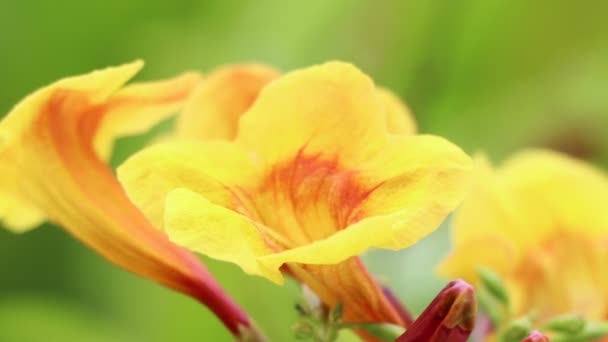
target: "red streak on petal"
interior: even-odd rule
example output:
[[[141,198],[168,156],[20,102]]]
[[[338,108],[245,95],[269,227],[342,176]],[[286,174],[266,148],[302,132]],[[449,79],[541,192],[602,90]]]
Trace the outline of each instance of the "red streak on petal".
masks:
[[[264,221],[271,229],[275,229],[293,243],[292,247],[326,238],[337,231],[345,228],[363,218],[364,214],[359,208],[361,203],[377,188],[364,185],[358,177],[357,170],[344,168],[336,157],[330,157],[319,154],[307,154],[303,146],[292,160],[274,166],[263,182],[258,192],[266,195],[255,203]],[[284,219],[288,216],[288,222]],[[296,226],[291,222],[297,222]]]
[[[376,188],[363,183],[357,170],[345,168],[335,156],[307,153],[305,145],[291,159],[276,165],[271,169],[259,189],[253,192],[259,195],[252,197],[261,220],[275,235],[279,235],[288,243],[281,246],[286,249],[313,242],[327,237],[363,218],[364,214],[358,207]],[[288,265],[290,274],[310,287],[319,296],[323,303],[331,307],[340,302],[344,304],[344,321],[349,322],[374,322],[404,325],[403,319],[377,282],[371,276],[359,258],[355,256],[336,265]],[[360,336],[367,341],[377,341],[372,337],[361,332]]]

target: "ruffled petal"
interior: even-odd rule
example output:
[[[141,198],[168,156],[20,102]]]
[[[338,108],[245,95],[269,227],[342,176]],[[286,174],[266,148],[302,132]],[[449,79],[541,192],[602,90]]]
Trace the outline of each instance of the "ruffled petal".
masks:
[[[254,64],[246,64],[227,67],[211,73],[196,90],[187,105],[183,113],[178,116],[177,123],[177,135],[182,138],[207,140],[214,139],[232,140],[236,135],[239,120],[241,116],[251,105],[255,100],[263,87],[279,75],[279,72],[272,68],[266,66]]]
[[[596,236],[601,235],[605,236],[608,232],[608,212],[604,207],[608,200],[608,175],[598,169],[560,153],[540,150],[528,150],[516,154],[505,163],[501,172],[501,176],[504,182],[504,187],[510,189],[520,205],[520,214],[529,225],[536,228],[517,231],[512,231],[513,238],[525,245],[535,243],[557,230],[562,230],[581,233]]]
[[[598,235],[608,233],[608,216],[602,209],[602,203],[608,202],[608,177],[597,169],[555,152],[536,150],[529,150],[514,155],[499,170],[494,170],[483,156],[477,157],[474,175],[475,182],[472,190],[455,217],[453,231],[454,242],[456,247],[471,240],[490,237],[513,242],[519,256],[548,237],[561,231]]]
[[[340,302],[345,303],[345,319],[351,322],[367,322],[372,321],[404,324],[390,302],[386,299],[377,283],[369,274],[358,258],[354,257],[343,260],[344,250],[362,250],[369,245],[360,239],[332,238],[294,249],[276,253],[272,247],[274,238],[263,224],[224,207],[214,204],[199,194],[185,189],[176,189],[168,194],[165,212],[165,228],[171,240],[192,250],[216,259],[231,262],[237,265],[247,273],[264,277],[276,283],[283,283],[281,272],[285,263],[290,274],[311,288],[322,300],[326,305],[332,306]],[[337,257],[328,254],[332,249]],[[321,266],[304,264],[328,264]],[[351,228],[342,232],[349,232]],[[350,252],[351,256],[357,252]]]
[[[511,231],[515,232],[525,230],[527,218],[522,215],[518,201],[511,189],[506,187],[499,174],[491,165],[485,155],[479,154],[474,157],[473,183],[471,190],[454,218],[452,232],[454,244],[458,246],[471,240],[489,239],[511,241]]]
[[[386,126],[389,133],[396,134],[404,134],[408,135],[415,134],[417,130],[417,126],[413,116],[409,108],[400,100],[398,96],[389,90],[384,88],[377,88],[377,94],[384,107],[386,119]]]
[[[107,160],[111,153],[114,141],[120,137],[141,134],[147,131],[163,120],[177,113],[195,87],[201,82],[201,77],[198,73],[190,72],[168,80],[151,82],[136,83],[123,88],[113,95],[106,105],[106,112],[103,116],[95,135],[94,143],[95,149],[102,158]]]
[[[376,216],[391,216],[398,213],[393,222],[390,235],[385,236],[384,241],[375,246],[390,249],[400,249],[410,246],[437,228],[449,213],[460,204],[470,186],[471,160],[461,149],[444,139],[433,136],[417,135],[419,136],[392,136],[388,143],[373,157],[360,166],[361,179],[373,192],[351,213],[351,220],[355,221],[364,218],[372,218]]]
[[[270,165],[289,160],[298,154],[307,155],[320,155],[321,159],[332,160],[338,159],[347,168],[355,165],[377,150],[387,139],[387,130],[384,109],[373,83],[367,76],[350,64],[334,62],[291,72],[269,84],[264,88],[251,108],[241,118],[237,138],[238,142],[256,154]]]
[[[473,284],[479,284],[478,272],[480,267],[488,268],[500,275],[505,275],[512,271],[515,266],[513,263],[517,256],[517,251],[514,245],[507,240],[490,236],[465,241],[453,248],[455,249],[437,266],[437,273],[441,276],[447,279],[459,277]]]
[[[199,193],[213,203],[237,210],[246,211],[251,209],[246,202],[246,198],[239,196],[239,188],[247,188],[249,184],[256,181],[257,171],[248,156],[238,145],[227,142],[175,142],[158,144],[145,149],[135,154],[119,167],[117,173],[119,179],[130,198],[156,227],[161,228],[164,222],[165,199],[168,193],[177,188],[186,188]]]
[[[167,197],[166,204],[165,226],[171,240],[192,250],[216,259],[234,263],[241,267],[246,273],[263,276],[276,283],[282,284],[284,280],[278,268],[270,269],[257,261],[259,257],[274,252],[264,240],[262,231],[255,225],[259,224],[244,216],[224,207],[214,204],[201,195],[186,189],[177,189],[170,192]]]

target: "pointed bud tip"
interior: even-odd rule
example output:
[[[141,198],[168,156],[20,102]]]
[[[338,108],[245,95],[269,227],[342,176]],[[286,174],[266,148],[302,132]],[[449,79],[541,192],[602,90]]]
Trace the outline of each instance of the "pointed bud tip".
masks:
[[[467,341],[475,325],[475,321],[477,309],[474,287],[462,280],[453,280],[448,283],[414,323],[397,341],[402,342],[425,341],[434,342],[445,341],[462,342]]]
[[[475,290],[471,285],[462,280],[458,279],[450,282],[439,295],[438,297],[444,295],[446,304],[451,301],[449,312],[444,321],[446,326],[450,328],[458,327],[463,330],[469,332],[473,330],[475,323],[476,311],[477,313]]]

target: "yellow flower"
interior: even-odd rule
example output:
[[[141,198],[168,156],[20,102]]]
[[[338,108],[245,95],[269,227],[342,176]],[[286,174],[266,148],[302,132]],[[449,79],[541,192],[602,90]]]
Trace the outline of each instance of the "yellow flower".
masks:
[[[189,295],[209,306],[236,336],[249,326],[248,318],[226,295],[194,255],[170,242],[164,233],[153,227],[145,217],[130,201],[110,169],[102,160],[109,156],[113,140],[119,136],[139,133],[179,110],[201,78],[198,74],[189,73],[170,80],[123,86],[144,64],[138,61],[133,63],[60,80],[31,94],[19,103],[0,123],[0,217],[9,229],[20,232],[30,229],[46,218],[57,224],[114,263],[128,270]]]
[[[482,157],[478,158],[474,189],[455,216],[453,231],[454,250],[439,268],[440,273],[448,277],[463,277],[472,282],[476,281],[476,270],[480,267],[487,267],[497,272],[504,280],[511,298],[511,310],[515,317],[536,310],[541,321],[561,313],[578,312],[591,319],[608,319],[608,274],[603,270],[608,263],[608,211],[604,208],[608,200],[608,179],[605,174],[581,162],[555,152],[532,150],[517,154],[496,171]]]
[[[333,62],[280,75],[262,66],[243,66],[239,71],[229,68],[214,74],[194,95],[181,124],[184,130],[193,128],[188,137],[197,139],[155,145],[136,154],[118,169],[118,174],[130,197],[154,224],[166,231],[171,240],[194,251],[239,265],[246,273],[263,276],[277,283],[283,283],[283,272],[308,285],[330,307],[342,301],[347,321],[404,323],[377,283],[366,270],[357,255],[372,247],[396,250],[410,246],[434,230],[463,197],[470,168],[470,159],[457,147],[440,137],[408,134],[415,129],[404,108],[392,94],[376,88],[368,77],[349,64]],[[188,124],[189,120],[205,120],[205,125]],[[226,99],[211,94],[232,94]]]

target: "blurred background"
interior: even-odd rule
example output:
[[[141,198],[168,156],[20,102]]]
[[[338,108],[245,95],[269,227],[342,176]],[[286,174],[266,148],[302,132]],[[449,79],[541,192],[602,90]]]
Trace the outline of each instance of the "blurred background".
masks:
[[[607,2],[595,0],[569,1],[542,0],[390,1],[200,1],[188,0],[160,1],[63,1],[0,0],[0,113],[6,113],[21,98],[37,88],[62,77],[141,58],[148,63],[138,80],[168,77],[187,69],[207,71],[223,64],[247,61],[265,62],[285,70],[337,59],[353,62],[374,78],[378,84],[391,88],[405,100],[415,113],[421,132],[443,135],[470,152],[485,151],[497,162],[521,147],[542,146],[565,151],[603,167],[608,167],[608,47]],[[231,341],[230,337],[210,313],[191,300],[117,269],[57,228],[47,225],[19,237],[0,229],[0,341],[15,342],[44,341]],[[446,281],[434,277],[433,268],[450,247],[446,225],[414,247],[397,253],[373,251],[364,256],[367,264],[378,277],[389,283],[413,312],[419,313]],[[298,288],[292,283],[282,289],[261,278],[248,277],[231,265],[205,260],[211,270],[232,295],[250,312],[274,341],[291,341]],[[122,139],[112,161],[115,165],[150,139],[154,132],[148,136]]]

